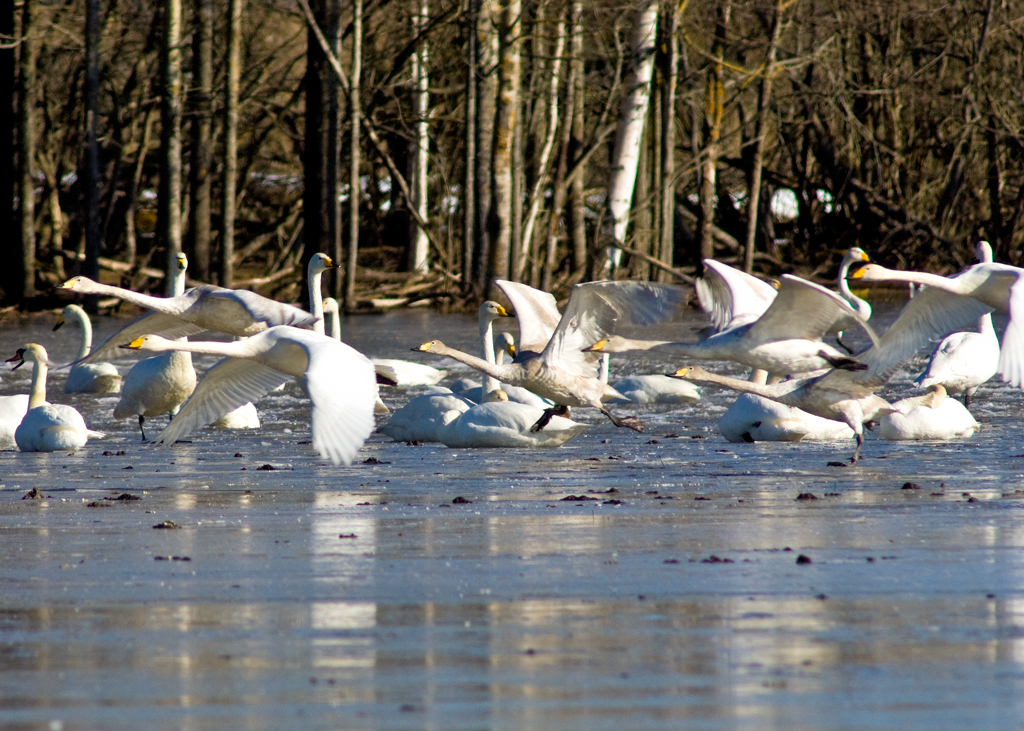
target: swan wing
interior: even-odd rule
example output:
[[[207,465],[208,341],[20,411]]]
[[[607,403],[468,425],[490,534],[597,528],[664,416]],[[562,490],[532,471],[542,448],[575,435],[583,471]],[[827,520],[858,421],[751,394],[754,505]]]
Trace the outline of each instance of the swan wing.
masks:
[[[583,349],[613,334],[618,326],[649,326],[668,320],[679,313],[686,301],[687,289],[672,285],[627,281],[615,282],[605,281],[580,284],[573,287],[567,307],[552,338],[544,349],[542,356],[547,364],[554,364],[577,376],[596,377],[598,353],[584,353]]]
[[[857,359],[869,365],[869,369],[858,374],[855,378],[862,383],[878,386],[885,383],[899,365],[923,348],[954,332],[975,322],[991,309],[976,299],[951,293],[935,287],[927,287],[907,303],[896,320],[882,336],[878,344],[856,355]]]
[[[223,359],[207,370],[190,397],[170,423],[160,434],[156,442],[170,444],[249,402],[255,401],[287,381],[289,376],[253,360],[230,357]]]
[[[1024,382],[1024,284],[1019,276],[1009,289],[1009,313],[1010,317],[1002,338],[999,365],[999,372],[1003,380],[1015,387],[1020,387]]]
[[[154,334],[170,339],[176,339],[204,332],[204,328],[184,320],[177,316],[156,311],[152,311],[136,318],[93,349],[86,357],[67,365],[73,366],[82,363],[95,363],[117,358],[129,352],[119,347],[143,335]]]
[[[376,399],[376,377],[372,362],[365,356],[344,343],[322,336],[316,338],[302,338],[301,343],[306,350],[309,360],[305,380],[306,387],[312,402],[312,431],[314,448],[337,465],[341,463],[349,464],[375,427],[374,406]]]
[[[699,304],[710,319],[715,330],[719,331],[751,322],[762,316],[777,296],[777,290],[769,284],[740,270],[712,259],[705,259],[705,276],[695,281],[695,287]]]
[[[841,296],[817,284],[792,275],[783,274],[780,279],[780,287],[776,298],[760,318],[751,326],[748,336],[759,342],[769,342],[782,339],[799,338],[818,341],[841,316],[850,317],[866,331],[874,344],[879,341],[871,328],[856,310]]]
[[[535,289],[527,285],[498,279],[495,283],[509,300],[515,312],[519,328],[519,351],[538,353],[542,351],[557,328],[561,318],[555,298],[552,294]]]
[[[269,327],[283,325],[311,328],[319,318],[295,306],[275,301],[248,290],[232,290],[217,288],[207,290],[204,298],[217,307],[218,312],[217,317],[223,319],[225,326],[237,323],[244,329],[251,327],[255,323],[262,323]],[[224,330],[233,334],[242,334],[233,330]]]

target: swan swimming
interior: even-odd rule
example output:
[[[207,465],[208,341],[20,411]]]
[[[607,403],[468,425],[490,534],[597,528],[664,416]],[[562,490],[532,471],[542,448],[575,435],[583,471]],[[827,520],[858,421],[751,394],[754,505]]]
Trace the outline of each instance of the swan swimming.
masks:
[[[94,363],[84,363],[80,362],[90,354],[93,333],[90,319],[86,312],[77,304],[69,304],[64,307],[53,329],[55,331],[69,321],[78,323],[81,328],[81,338],[78,353],[75,360],[79,362],[71,368],[64,385],[64,393],[95,393],[99,394],[118,393],[122,385],[122,377],[111,363],[106,362]]]

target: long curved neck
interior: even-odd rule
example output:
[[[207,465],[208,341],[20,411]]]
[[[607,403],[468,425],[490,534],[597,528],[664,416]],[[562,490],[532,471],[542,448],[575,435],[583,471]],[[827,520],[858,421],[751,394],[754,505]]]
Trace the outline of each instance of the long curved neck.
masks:
[[[80,360],[86,357],[89,353],[91,349],[93,333],[90,319],[84,310],[71,309],[81,325],[82,333],[78,353],[75,360]]]
[[[171,283],[170,294],[171,297],[175,297],[184,294],[186,287],[186,270],[179,267],[175,269],[174,276]]]
[[[328,298],[324,303],[324,318],[323,325],[329,336],[336,340],[341,340],[340,309],[337,302],[334,298]],[[326,322],[328,315],[330,318],[330,325],[328,329]]]
[[[317,319],[313,326],[313,330],[321,335],[325,334],[323,301],[321,290],[321,284],[322,270],[317,270],[309,273],[308,284],[311,314]]]
[[[479,328],[481,344],[481,349],[484,361],[488,364],[493,365],[497,365],[498,363],[494,346],[493,333],[493,320],[489,318],[479,320]],[[486,394],[500,387],[500,382],[490,375],[483,369],[473,366],[486,374],[482,384],[482,394]],[[467,363],[472,366],[473,364]]]
[[[860,281],[894,281],[917,284],[922,284],[946,291],[950,291],[950,281],[945,277],[926,272],[892,270],[876,266],[872,271],[862,277]]]
[[[507,380],[519,371],[514,365],[499,365],[458,350],[440,344],[432,347],[430,352],[453,358],[499,381]],[[491,349],[493,354],[493,344]]]
[[[838,288],[841,294],[859,313],[864,314],[865,308],[869,306],[867,302],[853,293],[848,284],[847,277],[848,271],[854,260],[844,259],[839,272],[838,281]]]
[[[88,293],[113,296],[144,308],[151,309],[161,309],[161,304],[166,298],[156,297],[115,286],[107,285],[97,282],[90,281],[90,285]]]
[[[47,364],[36,359],[33,363],[33,371],[28,409],[32,409],[46,404],[46,382],[48,371]]]
[[[979,318],[979,329],[980,333],[994,337],[996,336],[993,324],[992,315],[991,313],[987,313]]]
[[[769,385],[722,375],[703,370],[698,373],[689,373],[685,376],[687,380],[717,384],[724,387],[741,392],[750,393],[770,399],[778,399],[795,390],[800,386],[801,381],[790,381]]]

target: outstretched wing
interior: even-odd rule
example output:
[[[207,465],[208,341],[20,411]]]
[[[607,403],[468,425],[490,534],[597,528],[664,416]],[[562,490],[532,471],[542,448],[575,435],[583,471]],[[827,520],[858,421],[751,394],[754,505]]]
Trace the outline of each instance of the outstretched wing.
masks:
[[[519,328],[519,352],[541,353],[546,347],[557,327],[561,318],[555,298],[552,294],[541,291],[527,285],[498,279],[495,283],[509,300],[515,312]]]
[[[169,444],[214,421],[246,403],[255,401],[287,381],[289,376],[252,360],[230,357],[221,360],[207,371],[197,385],[193,393],[170,423],[160,434],[156,442]]]
[[[345,344],[326,337],[302,338],[301,343],[306,350],[309,361],[306,373],[306,388],[312,403],[312,421],[313,447],[336,465],[342,463],[349,464],[375,427],[374,410],[376,399],[376,378],[373,364],[367,357]]]
[[[874,344],[878,344],[878,338],[862,316],[841,296],[817,284],[792,275],[783,274],[780,279],[780,288],[777,296],[771,305],[751,327],[748,336],[760,342],[769,342],[786,339],[820,340],[841,316],[849,317],[863,328]]]
[[[704,259],[705,275],[694,283],[699,304],[711,320],[715,330],[720,331],[752,322],[762,316],[777,296],[777,290],[769,284],[735,268],[712,259]]]
[[[93,349],[87,356],[64,367],[73,366],[79,363],[86,363],[108,361],[130,352],[119,347],[141,336],[149,334],[157,334],[169,339],[176,339],[203,332],[204,328],[183,320],[176,316],[155,311],[151,311],[136,318]]]
[[[311,328],[318,319],[310,313],[295,306],[279,302],[247,290],[232,290],[218,288],[214,290],[208,290],[205,296],[211,299],[232,303],[243,310],[249,318],[258,323],[265,323],[267,328],[282,325],[289,325],[295,327]]]
[[[679,314],[686,301],[687,289],[672,285],[630,281],[614,282],[605,281],[580,284],[573,287],[566,310],[542,355],[545,361],[576,375],[591,377],[596,376],[596,365],[599,355],[595,353],[583,353],[583,349],[615,333],[616,328],[622,326],[649,326],[671,319]]]

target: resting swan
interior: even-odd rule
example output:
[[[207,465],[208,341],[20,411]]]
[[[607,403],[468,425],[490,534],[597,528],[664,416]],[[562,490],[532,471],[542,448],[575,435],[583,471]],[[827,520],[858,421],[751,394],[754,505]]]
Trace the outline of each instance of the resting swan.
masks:
[[[28,410],[29,396],[25,394],[0,396],[0,449],[12,449],[16,447],[15,433]]]
[[[942,385],[933,384],[926,395],[907,398],[893,403],[894,413],[883,416],[879,423],[879,432],[885,438],[891,440],[945,440],[971,437],[980,426],[964,405],[953,399],[948,398]]]
[[[71,368],[63,389],[65,393],[96,393],[100,394],[117,393],[121,390],[122,378],[114,366],[109,362],[91,363],[79,362]],[[53,329],[55,332],[69,320],[79,323],[82,332],[76,361],[81,361],[90,354],[93,333],[90,318],[79,305],[69,304],[64,307]]]
[[[587,351],[612,353],[651,350],[669,351],[693,358],[733,361],[780,376],[810,372],[824,368],[859,369],[863,366],[820,340],[843,314],[854,319],[869,335],[875,343],[877,339],[870,327],[843,298],[821,286],[794,276],[782,274],[777,296],[763,314],[755,320],[731,326],[696,343],[632,340],[617,336],[593,342]],[[726,266],[712,260],[704,260],[710,276],[714,277]]]
[[[581,350],[587,344],[610,335],[612,328],[621,325],[651,325],[672,317],[685,301],[685,291],[668,285],[634,282],[594,282],[573,286],[565,313],[559,317],[553,296],[522,284],[499,280],[497,284],[513,304],[520,327],[520,349],[514,363],[500,366],[448,347],[438,340],[430,341],[414,349],[448,356],[467,364],[502,382],[527,388],[559,405],[546,411],[532,428],[540,432],[552,415],[564,415],[567,406],[586,406],[598,409],[616,425],[642,431],[642,425],[635,417],[617,418],[604,407],[605,402],[622,395],[596,377],[598,356],[585,353]]]
[[[964,393],[964,405],[969,408],[971,399],[980,386],[997,374],[1000,355],[1000,345],[993,326],[991,313],[987,312],[978,319],[978,332],[958,332],[946,337],[934,352],[924,372],[914,382],[923,388],[940,385],[950,394]],[[976,247],[976,256],[980,263],[992,263],[992,249],[987,241],[979,241]]]
[[[375,374],[370,360],[347,345],[317,333],[286,326],[277,326],[236,342],[203,342],[173,341],[154,335],[140,337],[123,348],[153,352],[182,351],[225,356],[205,373],[192,396],[155,441],[170,444],[245,403],[259,398],[291,377],[298,378],[312,402],[311,425],[314,448],[336,465],[349,464],[374,428]]]
[[[141,360],[134,364],[125,377],[122,388],[121,397],[113,412],[113,417],[118,420],[136,416],[142,437],[145,442],[144,423],[147,417],[155,417],[165,414],[173,415],[192,393],[197,383],[197,377],[193,366],[191,352],[168,352],[157,356]],[[180,295],[184,290],[188,261],[184,254],[178,253],[172,281],[172,296]]]
[[[483,447],[514,448],[551,448],[560,446],[586,430],[588,426],[554,415],[541,432],[532,431],[531,427],[544,414],[544,409],[508,401],[505,392],[499,389],[488,395],[488,400],[464,411],[454,410],[441,415],[442,425],[437,429],[438,439],[448,447],[467,448]]]
[[[30,343],[18,350],[15,356],[6,361],[15,363],[14,370],[27,362],[33,362],[33,372],[28,409],[15,432],[15,440],[20,452],[47,452],[73,450],[84,446],[90,437],[103,437],[102,433],[88,429],[82,415],[70,405],[51,404],[46,401],[46,380],[49,361],[45,350],[41,345]]]

